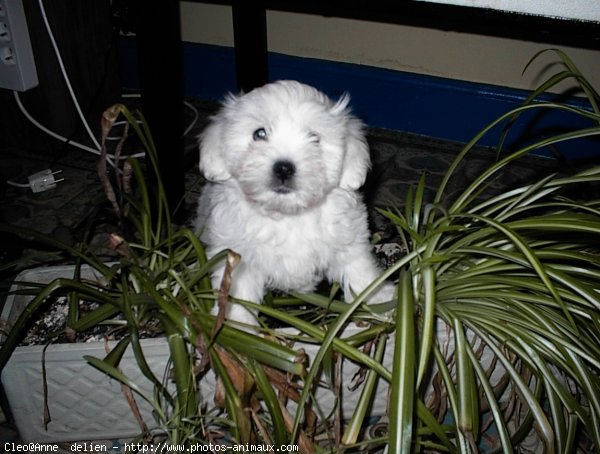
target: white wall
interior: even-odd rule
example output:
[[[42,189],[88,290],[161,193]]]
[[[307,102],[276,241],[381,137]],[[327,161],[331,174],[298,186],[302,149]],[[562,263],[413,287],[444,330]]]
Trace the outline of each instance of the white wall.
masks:
[[[523,76],[521,71],[529,60],[537,51],[554,46],[509,39],[435,30],[415,27],[283,12],[269,11],[267,16],[268,26],[268,45],[270,51],[291,55],[352,63],[510,87],[530,89],[541,81],[556,58],[549,54]],[[186,41],[227,46],[233,46],[233,35],[230,8],[225,6],[182,2],[182,39]],[[596,88],[600,90],[600,51],[562,47],[575,62]]]
[[[566,1],[562,0],[418,0],[429,2],[491,9],[558,18],[600,22],[600,6],[597,0],[570,0]]]

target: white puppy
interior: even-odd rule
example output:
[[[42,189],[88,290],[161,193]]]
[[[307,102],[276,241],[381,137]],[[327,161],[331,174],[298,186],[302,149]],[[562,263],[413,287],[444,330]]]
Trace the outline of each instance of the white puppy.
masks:
[[[241,254],[241,262],[233,272],[231,294],[238,299],[260,302],[267,288],[291,291],[310,292],[324,278],[341,283],[346,301],[350,301],[381,273],[372,257],[366,209],[357,191],[364,181],[371,162],[363,131],[363,124],[349,113],[347,95],[335,103],[315,88],[293,81],[280,81],[263,86],[239,97],[230,96],[201,136],[200,169],[208,181],[200,197],[196,227],[206,245],[209,258],[227,247]],[[229,319],[256,325],[255,315],[239,305],[231,305],[227,315]],[[370,295],[369,302],[388,301],[393,295],[393,285],[384,284]],[[225,265],[213,271],[212,281],[214,288],[219,288]]]

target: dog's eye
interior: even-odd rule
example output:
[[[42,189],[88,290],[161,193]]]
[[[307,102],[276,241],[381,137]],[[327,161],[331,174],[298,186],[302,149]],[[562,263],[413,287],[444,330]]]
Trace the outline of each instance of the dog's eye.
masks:
[[[310,131],[308,134],[309,140],[314,143],[319,144],[321,139],[320,135],[317,133],[313,131]]]
[[[257,141],[262,140],[267,140],[267,133],[265,129],[264,128],[260,128],[253,132],[253,140]]]

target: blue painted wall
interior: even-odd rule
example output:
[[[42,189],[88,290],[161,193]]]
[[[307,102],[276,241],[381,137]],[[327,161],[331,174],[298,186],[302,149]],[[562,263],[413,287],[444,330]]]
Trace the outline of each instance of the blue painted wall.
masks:
[[[467,142],[484,127],[503,114],[520,105],[529,94],[525,91],[358,65],[288,56],[280,54],[269,54],[270,79],[294,79],[313,85],[335,98],[347,91],[351,96],[354,113],[370,126],[409,132],[452,141]],[[232,48],[199,44],[184,43],[185,92],[189,97],[220,100],[226,92],[236,92],[234,55]],[[570,113],[558,112],[540,114],[539,110],[518,119],[506,144],[513,147],[527,142],[528,137],[538,137],[573,127],[590,127],[592,123]],[[596,138],[572,141],[560,145],[553,150],[541,150],[537,153],[550,156],[557,151],[570,160],[600,158],[600,140]],[[138,84],[134,39],[124,37],[120,43],[122,83],[123,88],[136,89]],[[482,138],[481,145],[496,146],[500,128]],[[574,105],[581,107],[586,106],[583,101],[573,100]]]

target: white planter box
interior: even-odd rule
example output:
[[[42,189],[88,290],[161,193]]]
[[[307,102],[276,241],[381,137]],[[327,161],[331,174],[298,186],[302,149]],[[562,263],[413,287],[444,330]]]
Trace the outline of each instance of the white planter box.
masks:
[[[42,360],[43,346],[25,346],[17,347],[2,373],[1,379],[21,438],[26,442],[58,442],[82,440],[101,440],[115,438],[130,438],[140,433],[140,428],[121,390],[121,385],[88,364],[82,357],[88,355],[103,358],[107,353],[103,342],[50,345],[46,351],[47,395],[51,421],[45,430],[43,421],[44,399],[42,373]],[[169,355],[168,347],[164,339],[146,339],[141,342],[150,366],[158,377],[162,377]],[[25,271],[18,276],[16,281],[47,283],[58,277],[73,277],[73,267],[49,267]],[[152,396],[152,385],[139,370],[129,346],[120,364],[123,373],[135,381]],[[10,294],[0,317],[12,324],[32,297]],[[153,422],[150,405],[137,395],[136,400],[145,422],[152,428]],[[84,268],[81,273],[87,278],[94,278],[93,272]],[[113,347],[117,342],[111,342],[108,347]],[[13,290],[19,287],[15,283]]]
[[[108,377],[88,364],[82,357],[88,355],[103,358],[106,354],[104,342],[52,344],[46,349],[46,364],[48,405],[52,419],[46,430],[43,423],[43,401],[42,358],[43,346],[18,346],[2,373],[1,379],[21,438],[26,442],[56,442],[90,440],[123,439],[132,438],[140,433],[140,428],[122,392],[120,383]],[[163,377],[169,356],[168,346],[165,339],[142,339],[142,346],[149,364],[157,377]],[[47,283],[58,277],[73,277],[73,266],[41,268],[25,271],[17,277],[13,290],[18,289],[18,281]],[[361,390],[349,391],[348,387],[359,367],[350,361],[343,361],[342,405],[344,418],[348,418],[356,405]],[[152,384],[139,370],[129,346],[120,364],[123,373],[143,388],[147,395],[152,395]],[[0,316],[12,324],[32,297],[22,295],[10,295]],[[384,416],[388,396],[387,383],[380,379],[371,415]],[[316,392],[316,399],[325,415],[334,408],[336,400],[333,392],[320,386]],[[205,376],[200,385],[201,396],[208,401],[212,401],[215,388],[214,374],[210,373]],[[136,401],[145,422],[152,428],[154,422],[150,406],[140,397],[136,395]],[[319,352],[317,345],[297,343],[295,349],[303,348],[311,359]],[[390,369],[393,345],[388,345],[384,365]],[[360,330],[355,326],[348,326],[342,337],[351,335]],[[82,267],[82,276],[89,279],[95,277],[92,270]],[[293,412],[295,406],[291,403],[288,408]],[[116,342],[111,342],[108,347],[113,347]]]

